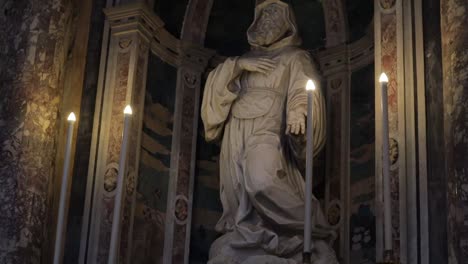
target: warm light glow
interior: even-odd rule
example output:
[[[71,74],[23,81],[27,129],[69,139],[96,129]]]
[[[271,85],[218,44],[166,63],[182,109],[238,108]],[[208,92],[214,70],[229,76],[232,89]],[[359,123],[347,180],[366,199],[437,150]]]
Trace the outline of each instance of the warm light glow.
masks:
[[[384,73],[383,72],[380,76],[379,82],[382,83],[388,83],[388,78],[386,74]]]
[[[128,115],[132,115],[132,109],[130,105],[127,105],[124,110],[124,114]]]
[[[71,122],[75,122],[76,121],[76,117],[74,113],[72,111],[69,115],[67,120]]]
[[[310,79],[307,83],[306,88],[306,90],[311,91],[315,90],[316,88],[315,83],[311,80]]]

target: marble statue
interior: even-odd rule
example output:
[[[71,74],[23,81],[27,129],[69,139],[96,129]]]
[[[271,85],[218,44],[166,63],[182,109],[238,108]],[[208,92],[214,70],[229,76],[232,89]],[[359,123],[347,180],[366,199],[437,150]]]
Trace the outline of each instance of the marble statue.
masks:
[[[302,263],[304,219],[304,180],[297,166],[303,152],[300,148],[305,145],[305,122],[307,102],[307,96],[305,88],[308,79],[315,79],[318,85],[319,79],[318,73],[307,52],[299,48],[301,41],[292,11],[288,5],[278,0],[268,0],[257,6],[254,21],[248,30],[247,35],[252,50],[242,56],[229,58],[209,74],[204,92],[201,113],[205,131],[205,138],[209,141],[222,139],[220,159],[220,196],[223,208],[223,214],[216,227],[217,231],[224,233],[211,247],[209,264],[248,263],[263,264]],[[325,219],[318,202],[314,197],[313,204],[313,263],[337,264],[335,255],[329,244],[335,238],[335,233]],[[324,147],[326,127],[324,98],[319,86],[314,97],[314,138],[315,154]]]

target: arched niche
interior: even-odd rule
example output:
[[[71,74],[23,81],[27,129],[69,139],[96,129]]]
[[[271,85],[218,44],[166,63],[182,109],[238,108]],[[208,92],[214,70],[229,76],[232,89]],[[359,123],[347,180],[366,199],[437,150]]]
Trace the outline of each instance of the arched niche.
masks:
[[[217,199],[216,180],[201,175],[200,171],[204,170],[208,176],[216,174],[216,146],[203,145],[198,119],[200,92],[207,69],[211,69],[228,55],[234,55],[227,52],[217,53],[217,44],[207,48],[207,42],[214,43],[210,30],[217,27],[210,19],[221,15],[215,13],[218,1],[193,1],[188,1],[181,28],[166,28],[163,20],[149,7],[143,3],[121,5],[106,10],[109,32],[109,44],[101,66],[103,85],[100,91],[93,147],[95,152],[90,159],[94,167],[89,170],[88,180],[92,183],[88,189],[86,211],[90,220],[85,225],[87,233],[82,236],[86,242],[81,257],[91,261],[106,257],[108,231],[111,224],[109,215],[113,205],[112,180],[116,175],[107,173],[110,162],[109,157],[115,156],[119,145],[118,136],[120,127],[109,129],[120,117],[118,107],[130,102],[136,106],[136,120],[133,127],[134,139],[128,175],[120,256],[128,261],[135,259],[178,263],[187,262],[197,251],[197,246],[206,251],[216,234],[207,231],[215,222],[219,205],[213,200]],[[319,37],[306,39],[306,44],[317,60],[325,78],[330,121],[335,120],[343,129],[328,142],[334,149],[328,147],[324,157],[323,197],[325,209],[339,204],[340,219],[350,219],[349,205],[344,202],[349,198],[349,147],[350,134],[349,99],[352,73],[373,63],[373,39],[370,33],[348,44],[348,24],[344,7],[341,1],[305,1],[291,0],[293,8],[303,12],[310,8],[323,20],[316,25]],[[349,224],[341,220],[340,235],[336,249],[343,258],[349,258]],[[307,36],[310,33],[306,23],[313,20],[302,15],[297,18]],[[151,181],[149,175],[156,174],[164,170],[166,180]],[[199,215],[208,216],[207,225],[201,228]],[[156,248],[158,253],[136,251],[136,248]],[[158,131],[162,133],[161,123],[165,124],[168,135],[158,135]],[[331,169],[331,161],[340,169],[336,175]],[[114,97],[119,86],[123,87],[119,98]],[[161,100],[173,101],[172,105],[164,105]],[[212,199],[200,195],[211,192]],[[334,162],[337,152],[340,156],[338,164]],[[200,242],[194,235],[206,236]],[[150,228],[155,223],[160,225],[156,230]],[[254,1],[249,1],[249,7],[254,6]],[[153,164],[165,165],[160,168]],[[201,253],[200,259],[207,258]],[[172,88],[170,92],[163,91]]]

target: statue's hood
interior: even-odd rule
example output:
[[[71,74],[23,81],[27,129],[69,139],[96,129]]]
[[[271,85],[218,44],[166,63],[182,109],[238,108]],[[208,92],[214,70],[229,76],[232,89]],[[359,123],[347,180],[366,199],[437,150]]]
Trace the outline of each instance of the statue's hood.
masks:
[[[251,45],[252,49],[263,50],[273,50],[284,47],[289,46],[299,46],[303,43],[298,33],[298,27],[294,15],[293,11],[289,5],[279,0],[267,0],[255,7],[255,17],[253,22],[250,26],[247,32],[247,36],[249,44]],[[284,9],[285,20],[289,24],[289,28],[287,32],[282,39],[277,40],[276,42],[268,46],[262,46],[257,43],[255,33],[254,35],[254,30],[257,24],[257,20],[259,19],[263,9],[264,9],[271,4],[276,4]]]

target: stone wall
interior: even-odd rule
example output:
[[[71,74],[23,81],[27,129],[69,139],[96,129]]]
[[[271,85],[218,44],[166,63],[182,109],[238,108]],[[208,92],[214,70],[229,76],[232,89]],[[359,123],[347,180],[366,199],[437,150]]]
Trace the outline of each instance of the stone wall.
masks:
[[[468,2],[464,0],[440,0],[441,14],[442,57],[443,73],[444,121],[446,166],[448,201],[447,207],[448,211],[448,264],[468,263],[468,171],[467,167],[468,151],[468,31],[466,26],[468,22]]]
[[[71,35],[69,35],[72,15],[71,0],[36,0],[34,1],[0,1],[0,83],[0,187],[0,263],[40,263],[43,256],[43,248],[47,243],[46,220],[51,212],[51,186],[54,176],[58,125],[60,119],[65,118],[59,111],[63,92],[64,66]]]
[[[81,86],[80,93],[82,93],[81,100],[73,103],[81,110],[77,111],[79,119],[76,138],[76,154],[74,160],[74,165],[72,174],[68,215],[65,246],[64,253],[64,263],[71,264],[79,263],[79,257],[82,227],[84,222],[84,209],[86,193],[86,187],[88,183],[88,170],[91,147],[95,108],[96,102],[100,62],[105,18],[102,11],[106,4],[107,0],[86,0],[81,3],[89,2],[85,14],[83,14],[85,22],[80,24],[80,29],[89,33],[89,36],[76,40],[76,45],[87,48],[78,55],[86,63],[82,65],[82,80],[75,84]]]
[[[427,170],[428,192],[432,196],[428,201],[429,239],[429,251],[431,263],[445,263],[447,260],[447,229],[442,227],[447,226],[447,221],[446,214],[447,210],[446,201],[446,191],[447,187],[445,171],[445,156],[439,154],[444,152],[443,96],[442,61],[441,41],[440,14],[440,0],[425,0],[423,7],[423,22],[425,70],[425,85],[427,110],[426,114],[427,124],[431,129],[427,129]]]

